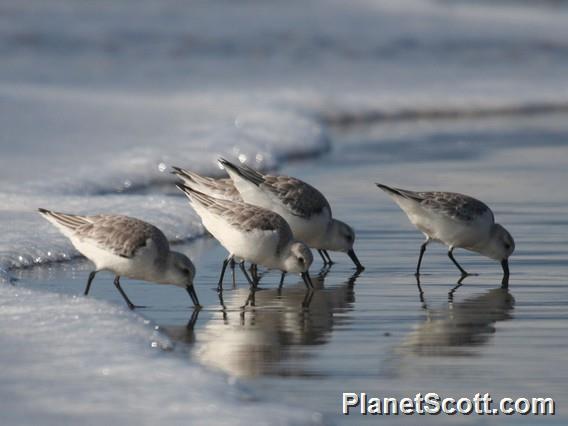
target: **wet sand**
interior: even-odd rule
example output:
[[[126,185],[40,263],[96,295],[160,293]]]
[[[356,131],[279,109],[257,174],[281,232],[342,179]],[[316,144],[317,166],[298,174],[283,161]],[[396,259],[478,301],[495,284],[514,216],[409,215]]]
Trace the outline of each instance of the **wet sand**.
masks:
[[[234,290],[227,277],[222,310],[214,288],[225,251],[209,238],[176,247],[192,256],[197,268],[196,288],[205,309],[192,317],[191,303],[183,289],[122,280],[124,288],[133,302],[149,306],[138,311],[177,342],[176,349],[163,356],[182,356],[238,379],[249,391],[244,398],[282,401],[322,412],[327,423],[370,423],[378,420],[358,415],[340,416],[342,392],[363,392],[384,397],[412,397],[418,392],[457,397],[489,392],[493,397],[555,397],[559,414],[553,417],[515,416],[458,416],[462,424],[514,422],[524,424],[566,424],[563,408],[568,401],[567,343],[568,289],[566,285],[568,248],[568,121],[566,115],[539,115],[469,120],[421,120],[332,130],[333,150],[321,158],[292,163],[281,171],[312,183],[328,196],[336,217],[351,223],[357,232],[356,252],[366,269],[358,276],[346,254],[331,254],[337,263],[325,272],[317,255],[312,269],[319,289],[312,294],[307,293],[299,277],[288,277],[282,290],[278,290],[279,273],[266,273],[253,299],[241,275]],[[413,189],[458,191],[478,197],[492,207],[498,221],[508,228],[516,240],[516,251],[511,260],[510,290],[500,289],[501,269],[498,263],[457,249],[455,256],[466,269],[476,273],[456,288],[459,273],[447,258],[444,246],[431,244],[425,256],[420,287],[413,274],[422,238],[395,204],[373,185],[375,181]],[[71,294],[82,294],[90,266],[86,261],[78,261],[14,272],[20,285]],[[112,283],[112,275],[100,273],[92,287],[92,296],[123,304]],[[381,422],[435,424],[457,420],[451,416],[382,417]]]

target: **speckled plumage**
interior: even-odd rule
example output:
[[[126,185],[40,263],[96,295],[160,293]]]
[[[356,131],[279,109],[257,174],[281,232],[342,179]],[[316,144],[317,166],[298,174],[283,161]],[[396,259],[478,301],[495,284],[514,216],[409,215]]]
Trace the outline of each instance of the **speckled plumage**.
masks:
[[[458,193],[433,191],[416,192],[393,187],[392,189],[403,195],[415,200],[424,208],[451,218],[457,220],[469,222],[473,221],[483,215],[487,213],[493,214],[489,207],[484,203],[470,196]]]
[[[276,196],[282,204],[286,206],[293,215],[308,219],[314,215],[322,213],[327,208],[327,214],[331,219],[331,208],[327,200],[320,191],[307,183],[296,178],[282,175],[278,176],[270,175],[265,175],[245,165],[241,165],[239,170],[245,178],[257,185],[263,190]]]
[[[244,203],[217,199],[207,194],[202,193],[188,185],[179,184],[178,188],[187,195],[193,208],[201,218],[205,227],[230,254],[223,263],[218,284],[218,291],[222,291],[222,286],[224,274],[229,261],[235,258],[271,269],[278,269],[284,272],[301,274],[307,287],[312,287],[308,271],[313,261],[313,256],[308,246],[301,242],[294,239],[291,228],[285,220],[275,212],[259,207]],[[239,266],[251,286],[255,287],[258,283],[256,278],[251,279],[246,272],[243,262],[239,262]]]
[[[464,277],[468,274],[454,258],[453,253],[454,248],[462,248],[479,253],[500,262],[504,272],[502,286],[508,285],[509,272],[508,259],[515,249],[514,239],[506,229],[495,222],[494,214],[486,204],[470,196],[458,193],[433,191],[429,192],[416,192],[377,183],[377,186],[390,195],[406,214],[412,224],[425,234],[426,238],[421,247],[415,275],[420,275],[421,262],[427,245],[432,241],[438,241],[448,246],[448,256]]]
[[[189,258],[181,253],[170,251],[168,240],[158,228],[144,221],[130,217],[118,215],[100,215],[86,216],[61,213],[39,208],[40,214],[59,229],[71,242],[78,251],[94,263],[96,269],[90,273],[84,295],[88,294],[92,282],[97,272],[107,270],[115,274],[114,284],[130,308],[135,307],[119,284],[121,276],[164,284],[171,284],[185,287],[195,306],[200,306],[193,284],[195,273],[195,267]]]
[[[327,209],[331,217],[331,208],[328,202],[321,192],[312,186],[296,178],[285,176],[277,176],[265,175],[264,180],[261,186],[265,189],[275,194],[290,210],[294,215],[306,218],[310,218],[312,215],[320,213]]]
[[[73,215],[49,211],[48,214],[72,230],[75,236],[80,239],[88,239],[92,241],[100,248],[125,258],[132,258],[141,247],[145,247],[150,238],[157,247],[157,253],[165,255],[169,252],[169,242],[163,233],[156,227],[144,221],[130,217],[118,215],[101,215],[87,216]]]
[[[244,203],[240,203],[217,199],[198,192],[182,189],[189,196],[204,206],[211,212],[221,217],[230,225],[238,230],[246,232],[251,232],[259,230],[264,231],[273,231],[277,233],[279,238],[278,247],[281,248],[293,240],[293,235],[289,225],[281,216],[269,210]]]

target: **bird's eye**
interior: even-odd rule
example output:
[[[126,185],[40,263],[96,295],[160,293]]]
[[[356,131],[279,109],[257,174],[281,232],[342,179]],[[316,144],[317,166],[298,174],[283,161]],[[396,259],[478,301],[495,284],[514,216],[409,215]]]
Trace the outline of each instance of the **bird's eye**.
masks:
[[[510,244],[506,243],[505,244],[504,246],[506,250],[509,250],[511,248]]]
[[[302,257],[300,257],[298,258],[299,262],[304,263],[304,258]]]
[[[351,242],[353,239],[354,238],[350,235],[347,236],[347,241]]]

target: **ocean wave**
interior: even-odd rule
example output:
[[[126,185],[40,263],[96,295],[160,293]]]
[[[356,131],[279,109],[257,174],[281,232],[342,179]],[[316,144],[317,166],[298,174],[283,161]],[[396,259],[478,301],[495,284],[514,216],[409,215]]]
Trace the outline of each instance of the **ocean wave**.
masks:
[[[216,97],[192,94],[185,96],[133,94],[36,87],[32,86],[11,87],[2,86],[0,92],[14,107],[7,110],[0,120],[7,124],[18,122],[18,143],[7,141],[2,147],[4,163],[0,173],[3,183],[0,193],[0,231],[3,236],[0,246],[0,267],[6,270],[69,260],[79,255],[69,242],[37,214],[38,207],[80,214],[112,213],[130,215],[150,222],[163,229],[170,241],[184,241],[204,234],[201,222],[175,187],[171,167],[179,166],[212,176],[223,175],[216,161],[219,156],[234,158],[264,170],[273,169],[290,159],[308,157],[327,151],[330,143],[323,125],[310,115],[267,101],[255,101],[244,95],[227,94]],[[29,116],[32,121],[29,126],[20,122]],[[20,107],[27,111],[23,117]]]
[[[175,179],[169,172],[174,165],[189,168],[208,175],[219,176],[223,174],[215,162],[220,155],[238,159],[265,170],[272,170],[293,159],[319,155],[330,149],[327,126],[342,126],[406,120],[479,118],[495,116],[525,116],[539,114],[568,112],[568,104],[563,95],[519,98],[481,99],[472,96],[437,98],[415,94],[397,99],[357,94],[330,102],[327,97],[308,94],[303,97],[276,95],[252,102],[248,97],[227,95],[224,102],[193,94],[182,97],[92,94],[74,91],[40,90],[28,89],[21,92],[0,87],[0,94],[19,100],[38,121],[52,121],[52,117],[42,118],[45,108],[56,107],[57,114],[68,115],[72,122],[62,131],[71,135],[80,134],[82,140],[58,142],[62,132],[47,133],[43,136],[52,149],[40,156],[29,154],[27,162],[31,166],[23,170],[16,161],[7,163],[0,173],[6,177],[0,196],[3,206],[0,212],[0,230],[4,237],[0,244],[0,268],[7,270],[69,260],[79,255],[70,243],[36,213],[38,206],[81,214],[107,213],[126,214],[154,223],[163,230],[172,242],[189,240],[205,234],[201,222],[174,186]],[[19,146],[5,147],[5,158],[20,158]],[[126,122],[135,122],[135,126],[114,123],[117,116]],[[30,146],[31,151],[42,148],[32,140]]]
[[[364,108],[354,111],[338,111],[322,112],[321,119],[332,126],[346,126],[362,124],[368,124],[385,121],[398,121],[426,119],[447,119],[480,118],[506,116],[530,116],[542,114],[561,113],[568,113],[568,101],[564,100],[555,101],[551,100],[533,100],[520,103],[516,102],[496,104],[487,103],[485,106],[474,103],[470,105],[441,105],[437,106],[386,108],[376,107]]]

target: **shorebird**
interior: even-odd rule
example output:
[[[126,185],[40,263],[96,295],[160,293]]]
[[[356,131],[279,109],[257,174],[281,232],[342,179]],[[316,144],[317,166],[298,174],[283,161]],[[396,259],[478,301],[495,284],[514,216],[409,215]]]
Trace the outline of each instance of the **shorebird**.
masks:
[[[243,199],[235,186],[231,178],[214,178],[202,176],[194,172],[177,167],[172,167],[174,171],[173,174],[177,176],[186,184],[198,191],[218,199],[240,202],[244,202]],[[317,250],[322,258],[325,266],[333,263],[327,251],[323,250]],[[251,264],[250,269],[253,280],[258,282],[259,276],[257,265]],[[229,264],[231,268],[233,277],[233,284],[235,280],[235,260],[232,258]],[[282,285],[286,274],[284,271],[279,284]],[[241,167],[248,169],[253,173],[257,172],[243,164]]]
[[[218,161],[225,169],[229,175],[243,200],[247,203],[268,209],[277,213],[283,217],[291,227],[294,237],[304,242],[310,247],[316,249],[326,265],[333,263],[328,251],[335,251],[346,252],[353,262],[358,270],[364,270],[363,266],[359,261],[354,251],[355,232],[349,225],[332,217],[331,207],[323,194],[312,186],[296,178],[285,176],[279,176],[265,175],[245,165],[238,166],[222,158]]]
[[[230,178],[213,178],[199,175],[199,174],[188,170],[173,166],[173,174],[180,178],[185,184],[203,193],[219,199],[239,202],[243,202],[242,198]],[[236,286],[235,273],[235,266],[237,262],[232,258],[229,264],[231,269],[233,285]],[[254,280],[258,282],[259,278],[256,264],[251,266],[251,273]]]
[[[230,260],[236,257],[245,261],[272,269],[278,269],[284,272],[299,273],[303,278],[305,285],[309,288],[313,288],[308,271],[313,259],[310,249],[302,242],[295,240],[288,224],[282,217],[272,211],[248,204],[217,199],[208,195],[195,190],[188,185],[178,184],[177,186],[189,199],[191,205],[201,218],[205,227],[229,252],[229,256],[224,260],[218,286],[218,291],[222,291],[222,285],[225,271]],[[238,264],[252,287],[256,286],[244,269],[243,263]]]
[[[195,307],[200,307],[193,281],[195,274],[195,267],[189,258],[181,253],[170,250],[168,241],[163,233],[157,227],[135,218],[117,215],[106,215],[84,216],[61,213],[39,208],[40,214],[59,229],[72,243],[77,250],[95,264],[95,270],[90,273],[84,293],[88,295],[93,280],[97,272],[107,270],[115,274],[114,284],[131,310],[137,306],[132,303],[120,285],[120,276],[163,284],[170,284],[184,287],[190,296]]]
[[[479,253],[500,262],[504,272],[502,284],[507,286],[509,275],[508,259],[516,248],[512,235],[502,226],[495,222],[493,213],[487,205],[476,199],[463,194],[446,192],[417,192],[391,187],[378,183],[376,185],[390,195],[393,199],[406,214],[412,224],[425,234],[426,239],[421,246],[415,275],[419,276],[422,259],[427,246],[432,241],[440,242],[448,246],[448,256],[460,271],[463,277],[469,275],[454,258],[453,253],[454,248],[462,248]]]

